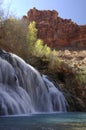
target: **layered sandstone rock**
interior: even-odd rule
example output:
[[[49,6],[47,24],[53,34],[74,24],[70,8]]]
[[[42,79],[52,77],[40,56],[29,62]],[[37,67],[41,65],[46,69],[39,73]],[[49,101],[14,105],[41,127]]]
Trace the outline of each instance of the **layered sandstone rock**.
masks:
[[[73,34],[70,36],[70,40],[71,46],[74,46],[80,48],[85,48],[86,50],[86,25],[80,25],[82,26],[77,26],[79,27],[78,31]]]
[[[85,46],[86,48],[86,25],[82,26],[80,26],[75,23],[70,20],[72,19],[63,19],[58,16],[58,12],[54,11],[56,10],[49,11],[51,10],[45,10],[41,11],[36,9],[37,8],[33,8],[28,11],[27,16],[24,16],[24,19],[26,19],[28,23],[28,24],[32,21],[36,21],[36,26],[38,30],[38,38],[40,38],[45,42],[43,43],[50,45],[48,46],[56,48],[61,47],[71,47],[69,46],[76,47],[81,47]]]

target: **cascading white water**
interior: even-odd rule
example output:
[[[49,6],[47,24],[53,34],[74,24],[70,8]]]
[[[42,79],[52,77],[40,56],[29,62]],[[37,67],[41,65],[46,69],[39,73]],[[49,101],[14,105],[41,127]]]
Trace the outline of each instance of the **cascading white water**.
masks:
[[[52,82],[48,79],[47,80],[47,76],[43,75],[43,79],[48,89],[51,101],[53,105],[53,110],[56,111],[66,111],[67,102],[65,98],[62,93],[62,92],[59,91]]]
[[[12,64],[10,64],[6,61],[0,58],[0,115],[15,114],[19,114],[33,112],[35,111],[32,105],[30,97],[25,90],[20,87],[18,81],[17,77],[15,73],[15,71],[11,65]]]
[[[40,112],[44,112],[61,111],[66,111],[66,103],[65,99],[63,95],[45,76],[41,77],[40,73],[35,69],[19,57],[13,54],[2,53],[4,54],[2,55],[1,53],[0,64],[0,115],[15,114]]]

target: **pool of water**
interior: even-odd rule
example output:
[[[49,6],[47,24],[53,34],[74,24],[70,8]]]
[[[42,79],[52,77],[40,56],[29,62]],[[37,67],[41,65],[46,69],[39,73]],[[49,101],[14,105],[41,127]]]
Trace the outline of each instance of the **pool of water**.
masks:
[[[10,116],[0,117],[0,130],[86,130],[86,113],[80,112],[82,113],[74,112],[72,113],[54,113],[48,114],[50,113],[36,114],[24,115],[16,116],[18,115],[12,116]]]

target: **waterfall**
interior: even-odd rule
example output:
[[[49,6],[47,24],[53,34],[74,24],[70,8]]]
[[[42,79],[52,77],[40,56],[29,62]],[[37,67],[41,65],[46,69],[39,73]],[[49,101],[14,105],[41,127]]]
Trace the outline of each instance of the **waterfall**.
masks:
[[[40,112],[45,112],[62,111],[66,111],[66,101],[62,93],[55,87],[53,83],[46,78],[46,76],[41,76],[39,72],[34,68],[28,64],[22,59],[16,55],[14,54],[10,54],[6,52],[1,50],[0,53],[0,115],[19,114],[29,113]]]
[[[43,75],[43,79],[48,89],[51,101],[53,106],[53,110],[56,111],[66,111],[67,102],[65,98],[62,93],[62,92],[59,91],[55,86],[47,77],[48,76]]]

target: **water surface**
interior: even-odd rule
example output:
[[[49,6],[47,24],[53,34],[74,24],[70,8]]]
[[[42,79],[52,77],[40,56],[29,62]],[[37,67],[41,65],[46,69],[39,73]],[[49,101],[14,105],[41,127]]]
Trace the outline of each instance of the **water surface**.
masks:
[[[49,113],[39,114],[24,115],[18,116],[10,116],[0,117],[0,130],[86,130],[86,113],[77,113],[79,112],[75,113],[75,112],[73,113],[55,113],[47,114]]]

